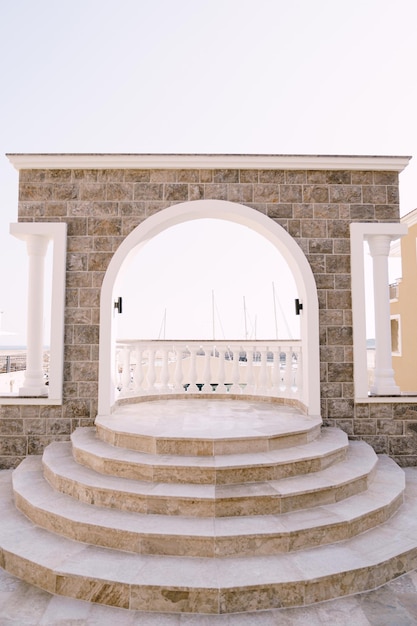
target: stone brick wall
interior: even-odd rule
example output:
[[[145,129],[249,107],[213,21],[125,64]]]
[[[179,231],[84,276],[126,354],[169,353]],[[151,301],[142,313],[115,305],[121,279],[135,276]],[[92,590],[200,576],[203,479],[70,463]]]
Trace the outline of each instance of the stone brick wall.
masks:
[[[241,203],[260,211],[282,226],[299,244],[311,265],[317,283],[320,312],[321,378],[322,415],[325,424],[339,426],[352,437],[367,440],[378,452],[388,453],[403,465],[417,464],[417,405],[391,404],[355,404],[353,390],[353,362],[349,224],[353,221],[399,221],[398,173],[382,171],[320,171],[171,169],[139,170],[129,169],[95,170],[63,170],[22,170],[20,174],[19,197],[19,221],[65,221],[68,225],[67,277],[65,333],[64,403],[62,407],[26,406],[0,406],[0,467],[15,466],[26,454],[39,454],[50,441],[64,439],[79,425],[91,426],[96,415],[98,383],[99,302],[102,279],[114,252],[127,235],[140,223],[154,213],[179,202],[203,199],[218,199]]]

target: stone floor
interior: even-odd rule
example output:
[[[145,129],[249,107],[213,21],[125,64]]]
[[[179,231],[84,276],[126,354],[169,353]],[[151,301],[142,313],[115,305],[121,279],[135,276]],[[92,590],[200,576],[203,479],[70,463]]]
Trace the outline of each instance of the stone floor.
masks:
[[[374,591],[306,607],[266,611],[255,613],[214,616],[200,616],[187,614],[175,615],[145,613],[95,605],[82,601],[52,595],[21,581],[0,568],[0,626],[142,626],[302,626],[412,626],[417,624],[417,570],[401,577]]]

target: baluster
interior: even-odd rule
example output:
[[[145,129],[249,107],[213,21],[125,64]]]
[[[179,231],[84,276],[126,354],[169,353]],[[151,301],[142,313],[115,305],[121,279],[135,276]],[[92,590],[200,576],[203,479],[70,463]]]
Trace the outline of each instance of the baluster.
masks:
[[[254,356],[255,348],[250,349],[250,348],[246,351],[247,367],[247,376],[246,380],[247,384],[247,389],[246,387],[248,393],[253,393],[255,388],[255,379],[253,367]]]
[[[122,388],[122,373],[123,369],[122,364],[123,351],[119,348],[116,352],[115,371],[115,379],[117,383],[117,388],[119,394]]]
[[[227,390],[225,384],[225,380],[226,376],[225,371],[225,359],[226,349],[222,347],[218,349],[219,354],[218,383],[216,390],[217,393],[225,393]]]
[[[285,351],[285,391],[288,398],[291,393],[292,383],[293,379],[292,366],[292,347],[288,347]]]
[[[154,387],[156,379],[155,360],[155,350],[153,347],[148,350],[148,363],[147,380],[148,390],[152,392],[154,391]]]
[[[265,393],[267,389],[268,384],[267,371],[267,353],[268,347],[261,347],[260,349],[261,363],[259,377],[258,385],[260,393]]]
[[[240,352],[239,348],[232,348],[233,359],[232,378],[232,383],[233,383],[231,388],[234,393],[239,393],[240,390],[239,385],[240,376],[239,367],[239,362]]]
[[[274,394],[278,395],[280,387],[280,347],[278,346],[273,353],[273,361],[272,384],[272,390]]]
[[[142,360],[142,348],[138,345],[136,348],[136,364],[133,377],[133,384],[135,393],[139,393],[143,390],[142,385],[144,378],[144,374]]]
[[[128,393],[131,381],[130,366],[130,355],[131,349],[126,345],[123,349],[123,363],[122,368],[123,366],[122,375],[122,393]]]
[[[197,384],[198,380],[197,363],[197,353],[199,349],[198,347],[190,347],[186,346],[190,353],[190,357],[189,380],[189,386],[188,391],[193,392],[193,393],[199,391]]]
[[[285,379],[286,363],[287,361],[285,349],[286,348],[280,347],[280,352],[279,357],[280,361],[279,365],[280,375],[280,379],[279,390],[282,394],[285,390],[285,385],[286,387]],[[281,355],[284,355],[284,362],[281,361]]]
[[[183,384],[182,356],[183,350],[177,346],[176,353],[175,376],[174,374],[175,385],[174,387],[176,391],[184,391]]]
[[[302,360],[301,347],[299,346],[295,348],[296,360],[296,364],[294,374],[294,382],[293,391],[296,396],[301,399],[302,393],[302,388],[301,390],[302,382]]]
[[[162,353],[162,359],[161,382],[161,390],[166,392],[169,388],[169,374],[168,363],[169,349],[164,344],[161,349]]]
[[[211,352],[209,346],[203,349],[205,353],[204,368],[203,378],[204,386],[204,391],[208,393],[211,389],[210,384],[212,382],[211,369]]]

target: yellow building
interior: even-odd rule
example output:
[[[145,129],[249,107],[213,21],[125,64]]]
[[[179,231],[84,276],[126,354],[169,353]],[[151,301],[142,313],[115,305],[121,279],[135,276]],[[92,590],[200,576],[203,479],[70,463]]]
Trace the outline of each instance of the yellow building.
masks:
[[[417,386],[417,208],[403,217],[400,221],[408,226],[408,234],[398,241],[397,248],[393,250],[393,255],[401,254],[402,266],[402,277],[390,286],[391,332],[393,364],[395,375],[395,380],[402,392],[417,392]]]

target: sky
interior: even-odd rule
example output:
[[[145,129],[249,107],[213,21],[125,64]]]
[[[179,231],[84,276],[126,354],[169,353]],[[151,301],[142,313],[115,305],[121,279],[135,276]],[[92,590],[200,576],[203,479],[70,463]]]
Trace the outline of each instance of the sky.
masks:
[[[415,0],[108,0],[0,0],[0,305],[2,329],[17,334],[1,337],[0,344],[24,344],[26,321],[26,255],[23,244],[9,235],[9,223],[17,221],[17,174],[4,154],[17,152],[196,153],[220,153],[397,155],[414,157],[400,178],[401,215],[417,207],[417,89],[415,80],[417,60],[416,13]],[[250,292],[240,288],[235,299],[241,313],[243,295],[251,302]],[[206,297],[210,301],[213,285],[206,283]],[[269,304],[271,284],[268,276]],[[257,314],[251,305],[252,318]]]

